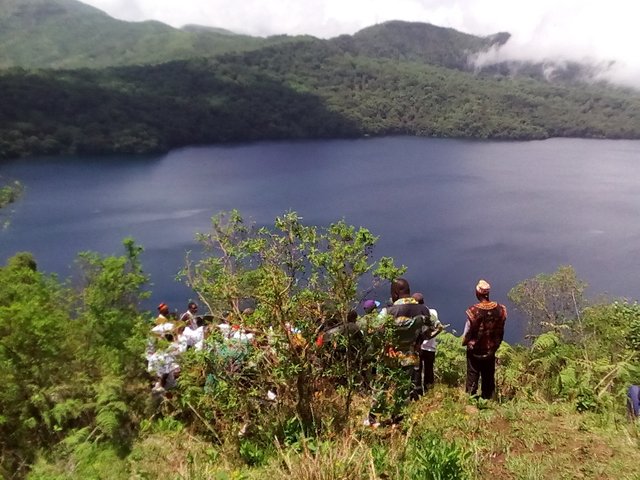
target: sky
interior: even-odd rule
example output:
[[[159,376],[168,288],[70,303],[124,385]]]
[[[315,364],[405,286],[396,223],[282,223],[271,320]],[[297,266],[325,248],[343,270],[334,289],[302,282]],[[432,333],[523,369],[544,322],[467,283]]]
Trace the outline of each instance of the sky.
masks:
[[[260,36],[280,34],[308,34],[321,38],[329,38],[342,34],[352,34],[362,28],[389,20],[419,21],[452,28],[471,34],[484,35],[505,31],[512,34],[510,41],[497,52],[492,52],[480,60],[491,61],[511,59],[534,60],[567,60],[588,61],[607,68],[606,77],[624,84],[640,87],[640,56],[636,51],[640,42],[640,2],[632,0],[167,0],[81,0],[119,19],[134,21],[153,19],[178,27],[189,23],[225,28],[234,32]]]

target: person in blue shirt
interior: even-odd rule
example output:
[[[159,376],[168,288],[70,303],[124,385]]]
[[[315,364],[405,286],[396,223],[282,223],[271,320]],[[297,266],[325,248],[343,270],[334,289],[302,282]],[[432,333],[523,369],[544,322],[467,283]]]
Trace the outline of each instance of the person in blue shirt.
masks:
[[[628,390],[627,395],[627,407],[629,415],[634,419],[640,416],[640,386],[636,385],[631,385]]]

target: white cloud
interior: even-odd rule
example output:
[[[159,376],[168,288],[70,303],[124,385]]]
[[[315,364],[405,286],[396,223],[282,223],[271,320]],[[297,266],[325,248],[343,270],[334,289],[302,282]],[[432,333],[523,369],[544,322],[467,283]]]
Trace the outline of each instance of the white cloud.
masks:
[[[277,34],[309,34],[326,39],[344,33],[349,34],[370,25],[392,19],[427,22],[483,36],[503,30],[513,34],[508,46],[499,53],[501,59],[528,59],[539,60],[553,58],[602,61],[616,60],[612,73],[620,80],[640,84],[640,57],[634,51],[640,40],[640,31],[637,27],[640,10],[640,3],[626,0],[359,0],[82,0],[108,12],[111,16],[127,20],[155,19],[177,27],[190,23],[220,27],[241,33],[263,36]]]

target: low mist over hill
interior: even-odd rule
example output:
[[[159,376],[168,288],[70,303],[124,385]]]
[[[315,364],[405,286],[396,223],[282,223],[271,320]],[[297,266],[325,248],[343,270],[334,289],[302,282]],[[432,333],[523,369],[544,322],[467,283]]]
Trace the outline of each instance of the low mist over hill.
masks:
[[[501,33],[485,37],[478,37],[453,30],[423,23],[415,23],[396,21],[390,21],[361,30],[352,36],[344,35],[332,40],[344,50],[355,55],[424,63],[438,65],[445,67],[466,70],[472,67],[468,60],[492,47],[504,44],[509,38],[509,33]]]
[[[508,32],[480,37],[424,23],[391,21],[327,40],[310,37],[273,37],[266,39],[242,36],[216,28],[193,26],[177,29],[155,22],[130,23],[116,20],[93,8],[72,0],[10,0],[0,6],[0,65],[0,104],[0,158],[34,154],[134,152],[161,151],[190,144],[266,139],[315,138],[395,134],[469,138],[532,139],[562,136],[605,138],[640,138],[640,94],[597,82],[596,67],[577,63],[537,64],[520,62],[484,63],[479,59],[509,42]],[[80,67],[110,66],[100,69],[26,71],[21,68],[73,66]]]

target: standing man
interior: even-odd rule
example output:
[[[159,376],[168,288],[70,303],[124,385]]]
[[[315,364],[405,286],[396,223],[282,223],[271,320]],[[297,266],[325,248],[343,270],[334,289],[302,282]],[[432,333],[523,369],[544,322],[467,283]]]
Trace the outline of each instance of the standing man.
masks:
[[[391,423],[398,423],[402,418],[401,411],[408,400],[416,400],[419,396],[421,387],[418,375],[419,371],[419,358],[418,351],[423,339],[423,329],[430,321],[430,311],[426,305],[418,303],[411,295],[409,283],[403,278],[396,278],[391,285],[391,297],[393,304],[386,309],[386,315],[392,319],[385,326],[383,358],[376,369],[376,379],[374,383],[374,400],[369,416],[365,424],[374,426],[378,424],[377,415],[385,410],[389,411],[391,418]]]
[[[475,290],[476,296],[479,302],[469,307],[466,312],[467,319],[462,340],[462,345],[467,347],[467,368],[466,391],[473,396],[477,395],[478,385],[478,379],[481,378],[481,397],[485,399],[491,399],[495,391],[495,354],[503,339],[504,333],[504,326],[507,316],[506,306],[489,300],[490,284],[484,280],[479,280]]]
[[[423,340],[419,352],[420,364],[419,373],[419,377],[421,384],[421,393],[424,394],[434,383],[434,368],[437,342],[436,337],[443,331],[444,327],[438,318],[438,314],[437,310],[430,308],[430,324],[425,327],[423,333]],[[424,297],[422,293],[416,293],[411,296],[420,304],[424,304]]]

